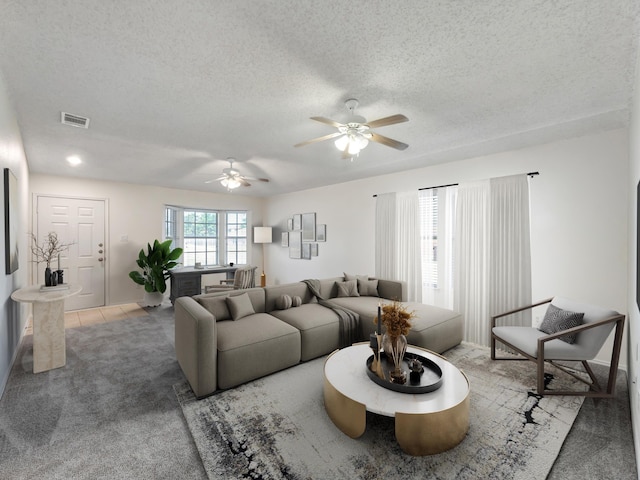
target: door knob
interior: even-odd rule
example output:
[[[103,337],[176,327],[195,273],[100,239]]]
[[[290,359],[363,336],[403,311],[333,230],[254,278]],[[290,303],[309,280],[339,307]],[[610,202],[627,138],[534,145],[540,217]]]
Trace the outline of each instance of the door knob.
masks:
[[[104,260],[101,256],[99,259],[98,257],[98,261],[102,262]]]
[[[101,247],[103,246],[103,243],[99,243],[98,246]]]
[[[103,253],[103,250],[101,249],[97,252],[101,254]]]

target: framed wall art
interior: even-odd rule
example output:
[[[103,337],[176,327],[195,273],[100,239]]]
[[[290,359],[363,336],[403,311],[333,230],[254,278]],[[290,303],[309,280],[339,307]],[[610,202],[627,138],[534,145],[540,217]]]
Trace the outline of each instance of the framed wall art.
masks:
[[[312,242],[316,240],[316,213],[306,213],[302,215],[302,242]]]
[[[316,241],[319,242],[326,242],[326,224],[319,224],[317,225],[316,234]]]
[[[4,206],[5,228],[5,267],[6,274],[10,274],[14,272],[19,268],[18,245],[17,233],[18,227],[18,202],[17,179],[8,168],[4,168]]]
[[[302,258],[302,243],[301,239],[302,237],[302,232],[298,231],[289,232],[289,257],[293,259],[298,259]]]
[[[302,220],[302,215],[300,214],[295,214],[294,216],[293,214],[292,225],[292,230],[297,231],[297,230],[301,230]]]
[[[305,259],[311,259],[311,244],[309,243],[302,243],[302,258]]]

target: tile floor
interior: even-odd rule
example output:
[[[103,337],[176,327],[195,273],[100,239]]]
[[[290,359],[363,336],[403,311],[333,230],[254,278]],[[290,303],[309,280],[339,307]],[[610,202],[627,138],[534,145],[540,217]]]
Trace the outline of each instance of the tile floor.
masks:
[[[73,328],[129,318],[134,318],[149,315],[146,311],[136,303],[128,304],[101,307],[83,310],[70,311],[65,313],[65,328]],[[25,330],[25,334],[33,334],[31,319]]]

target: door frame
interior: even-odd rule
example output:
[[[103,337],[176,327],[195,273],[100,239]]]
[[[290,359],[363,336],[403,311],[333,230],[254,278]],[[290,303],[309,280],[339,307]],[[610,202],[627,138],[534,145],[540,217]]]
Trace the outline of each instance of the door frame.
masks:
[[[93,197],[69,195],[57,194],[45,194],[33,192],[31,200],[32,203],[31,208],[32,216],[30,233],[34,233],[37,228],[38,213],[37,209],[39,197],[56,198],[61,198],[75,200],[100,201],[104,202],[104,213],[105,251],[110,253],[110,249],[109,214],[109,199],[105,197]],[[106,255],[104,266],[104,290],[105,306],[110,306],[110,255]],[[38,264],[30,260],[32,264],[30,271],[30,284],[34,285],[37,280]],[[31,249],[32,241],[30,237],[27,243],[29,246],[29,258],[32,259]]]

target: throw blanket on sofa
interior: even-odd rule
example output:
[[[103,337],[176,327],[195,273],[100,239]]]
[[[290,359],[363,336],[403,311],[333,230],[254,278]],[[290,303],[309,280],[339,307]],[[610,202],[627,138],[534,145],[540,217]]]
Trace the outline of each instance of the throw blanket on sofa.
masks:
[[[357,330],[359,323],[359,316],[357,313],[338,305],[323,297],[320,291],[320,281],[316,279],[308,279],[303,281],[307,286],[312,295],[316,297],[320,305],[331,309],[339,316],[340,336],[340,348],[352,345],[357,339]]]

